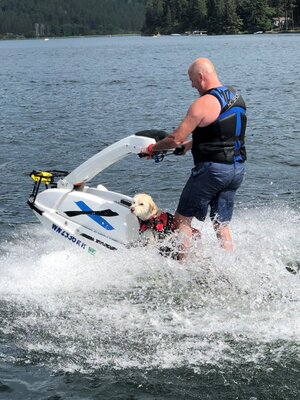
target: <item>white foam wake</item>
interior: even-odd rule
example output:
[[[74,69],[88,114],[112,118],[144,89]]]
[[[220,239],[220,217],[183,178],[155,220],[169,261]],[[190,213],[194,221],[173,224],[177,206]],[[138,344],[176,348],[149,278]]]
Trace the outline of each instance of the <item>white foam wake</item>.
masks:
[[[198,255],[185,264],[161,257],[155,249],[142,248],[102,254],[103,258],[85,255],[61,244],[42,230],[40,225],[24,226],[18,230],[13,239],[1,243],[0,268],[1,272],[0,295],[2,313],[1,335],[7,338],[8,345],[17,351],[9,353],[13,361],[19,357],[47,365],[54,369],[75,370],[89,370],[101,366],[150,368],[155,367],[166,368],[187,365],[197,368],[208,363],[237,362],[243,361],[260,362],[265,358],[272,342],[274,356],[280,358],[286,348],[300,345],[300,326],[299,307],[300,301],[299,274],[294,275],[287,271],[286,266],[299,262],[300,212],[289,209],[272,210],[262,209],[239,210],[232,224],[236,248],[234,254],[228,254],[219,248],[209,221],[204,223],[202,243]],[[3,350],[2,358],[9,359]]]

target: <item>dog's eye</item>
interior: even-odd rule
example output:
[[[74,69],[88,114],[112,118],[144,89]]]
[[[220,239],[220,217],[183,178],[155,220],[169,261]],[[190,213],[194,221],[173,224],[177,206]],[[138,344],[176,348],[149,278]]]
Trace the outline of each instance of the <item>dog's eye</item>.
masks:
[[[141,206],[145,205],[143,204],[145,203],[140,203]]]

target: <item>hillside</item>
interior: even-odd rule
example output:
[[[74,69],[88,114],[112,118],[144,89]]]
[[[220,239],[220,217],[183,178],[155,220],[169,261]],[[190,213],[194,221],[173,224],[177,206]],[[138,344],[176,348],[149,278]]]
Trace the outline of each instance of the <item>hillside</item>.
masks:
[[[247,32],[251,33],[259,31],[285,31],[290,30],[300,25],[300,0],[148,0],[145,13],[145,22],[142,29],[143,34],[152,34],[158,32],[162,34],[166,34],[199,31],[205,31],[209,34],[231,34],[243,32]]]
[[[227,34],[244,32],[269,31],[289,31],[300,26],[300,0],[0,0],[0,38],[24,37],[67,36],[140,33],[146,35],[151,35],[155,33],[166,34],[200,31],[204,31],[210,34]]]
[[[144,15],[145,5],[147,0],[1,0],[0,5],[0,35],[6,37],[19,35],[27,37],[91,35],[130,33],[140,33],[144,20]]]

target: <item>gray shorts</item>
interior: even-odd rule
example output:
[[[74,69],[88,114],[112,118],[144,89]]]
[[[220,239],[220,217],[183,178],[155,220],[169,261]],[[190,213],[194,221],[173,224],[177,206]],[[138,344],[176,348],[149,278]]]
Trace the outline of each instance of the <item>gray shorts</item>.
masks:
[[[234,199],[236,191],[242,183],[244,175],[244,163],[227,164],[223,163],[207,162],[202,162],[192,169],[191,175],[186,184],[181,195],[177,211],[181,215],[187,217],[194,217],[203,222],[208,212],[208,206],[210,206],[210,217],[218,222],[223,223],[229,222],[232,218],[234,203]]]

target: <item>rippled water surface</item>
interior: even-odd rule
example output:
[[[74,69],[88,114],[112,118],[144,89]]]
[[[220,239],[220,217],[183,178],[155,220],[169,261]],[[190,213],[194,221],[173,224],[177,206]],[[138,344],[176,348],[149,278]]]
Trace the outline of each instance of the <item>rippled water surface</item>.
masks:
[[[300,371],[300,299],[299,276],[286,270],[300,266],[300,141],[299,136],[300,70],[300,35],[253,35],[245,36],[144,38],[140,37],[88,38],[0,42],[1,65],[0,72],[1,114],[0,181],[0,399],[259,399],[298,399],[300,395],[299,375]],[[246,178],[237,195],[235,214],[231,224],[236,248],[234,254],[228,255],[218,248],[209,220],[195,225],[203,230],[203,239],[198,256],[191,259],[187,265],[161,258],[154,249],[123,250],[95,258],[84,256],[55,240],[37,222],[26,202],[32,187],[28,174],[33,168],[70,170],[107,145],[139,130],[157,128],[171,131],[184,116],[188,106],[198,94],[191,89],[187,74],[188,65],[199,55],[213,59],[223,84],[231,84],[241,90],[248,106],[247,150],[248,156]],[[150,192],[162,208],[174,211],[182,188],[192,165],[190,156],[167,159],[159,165],[132,156],[108,169],[93,181],[128,195],[141,191]]]

